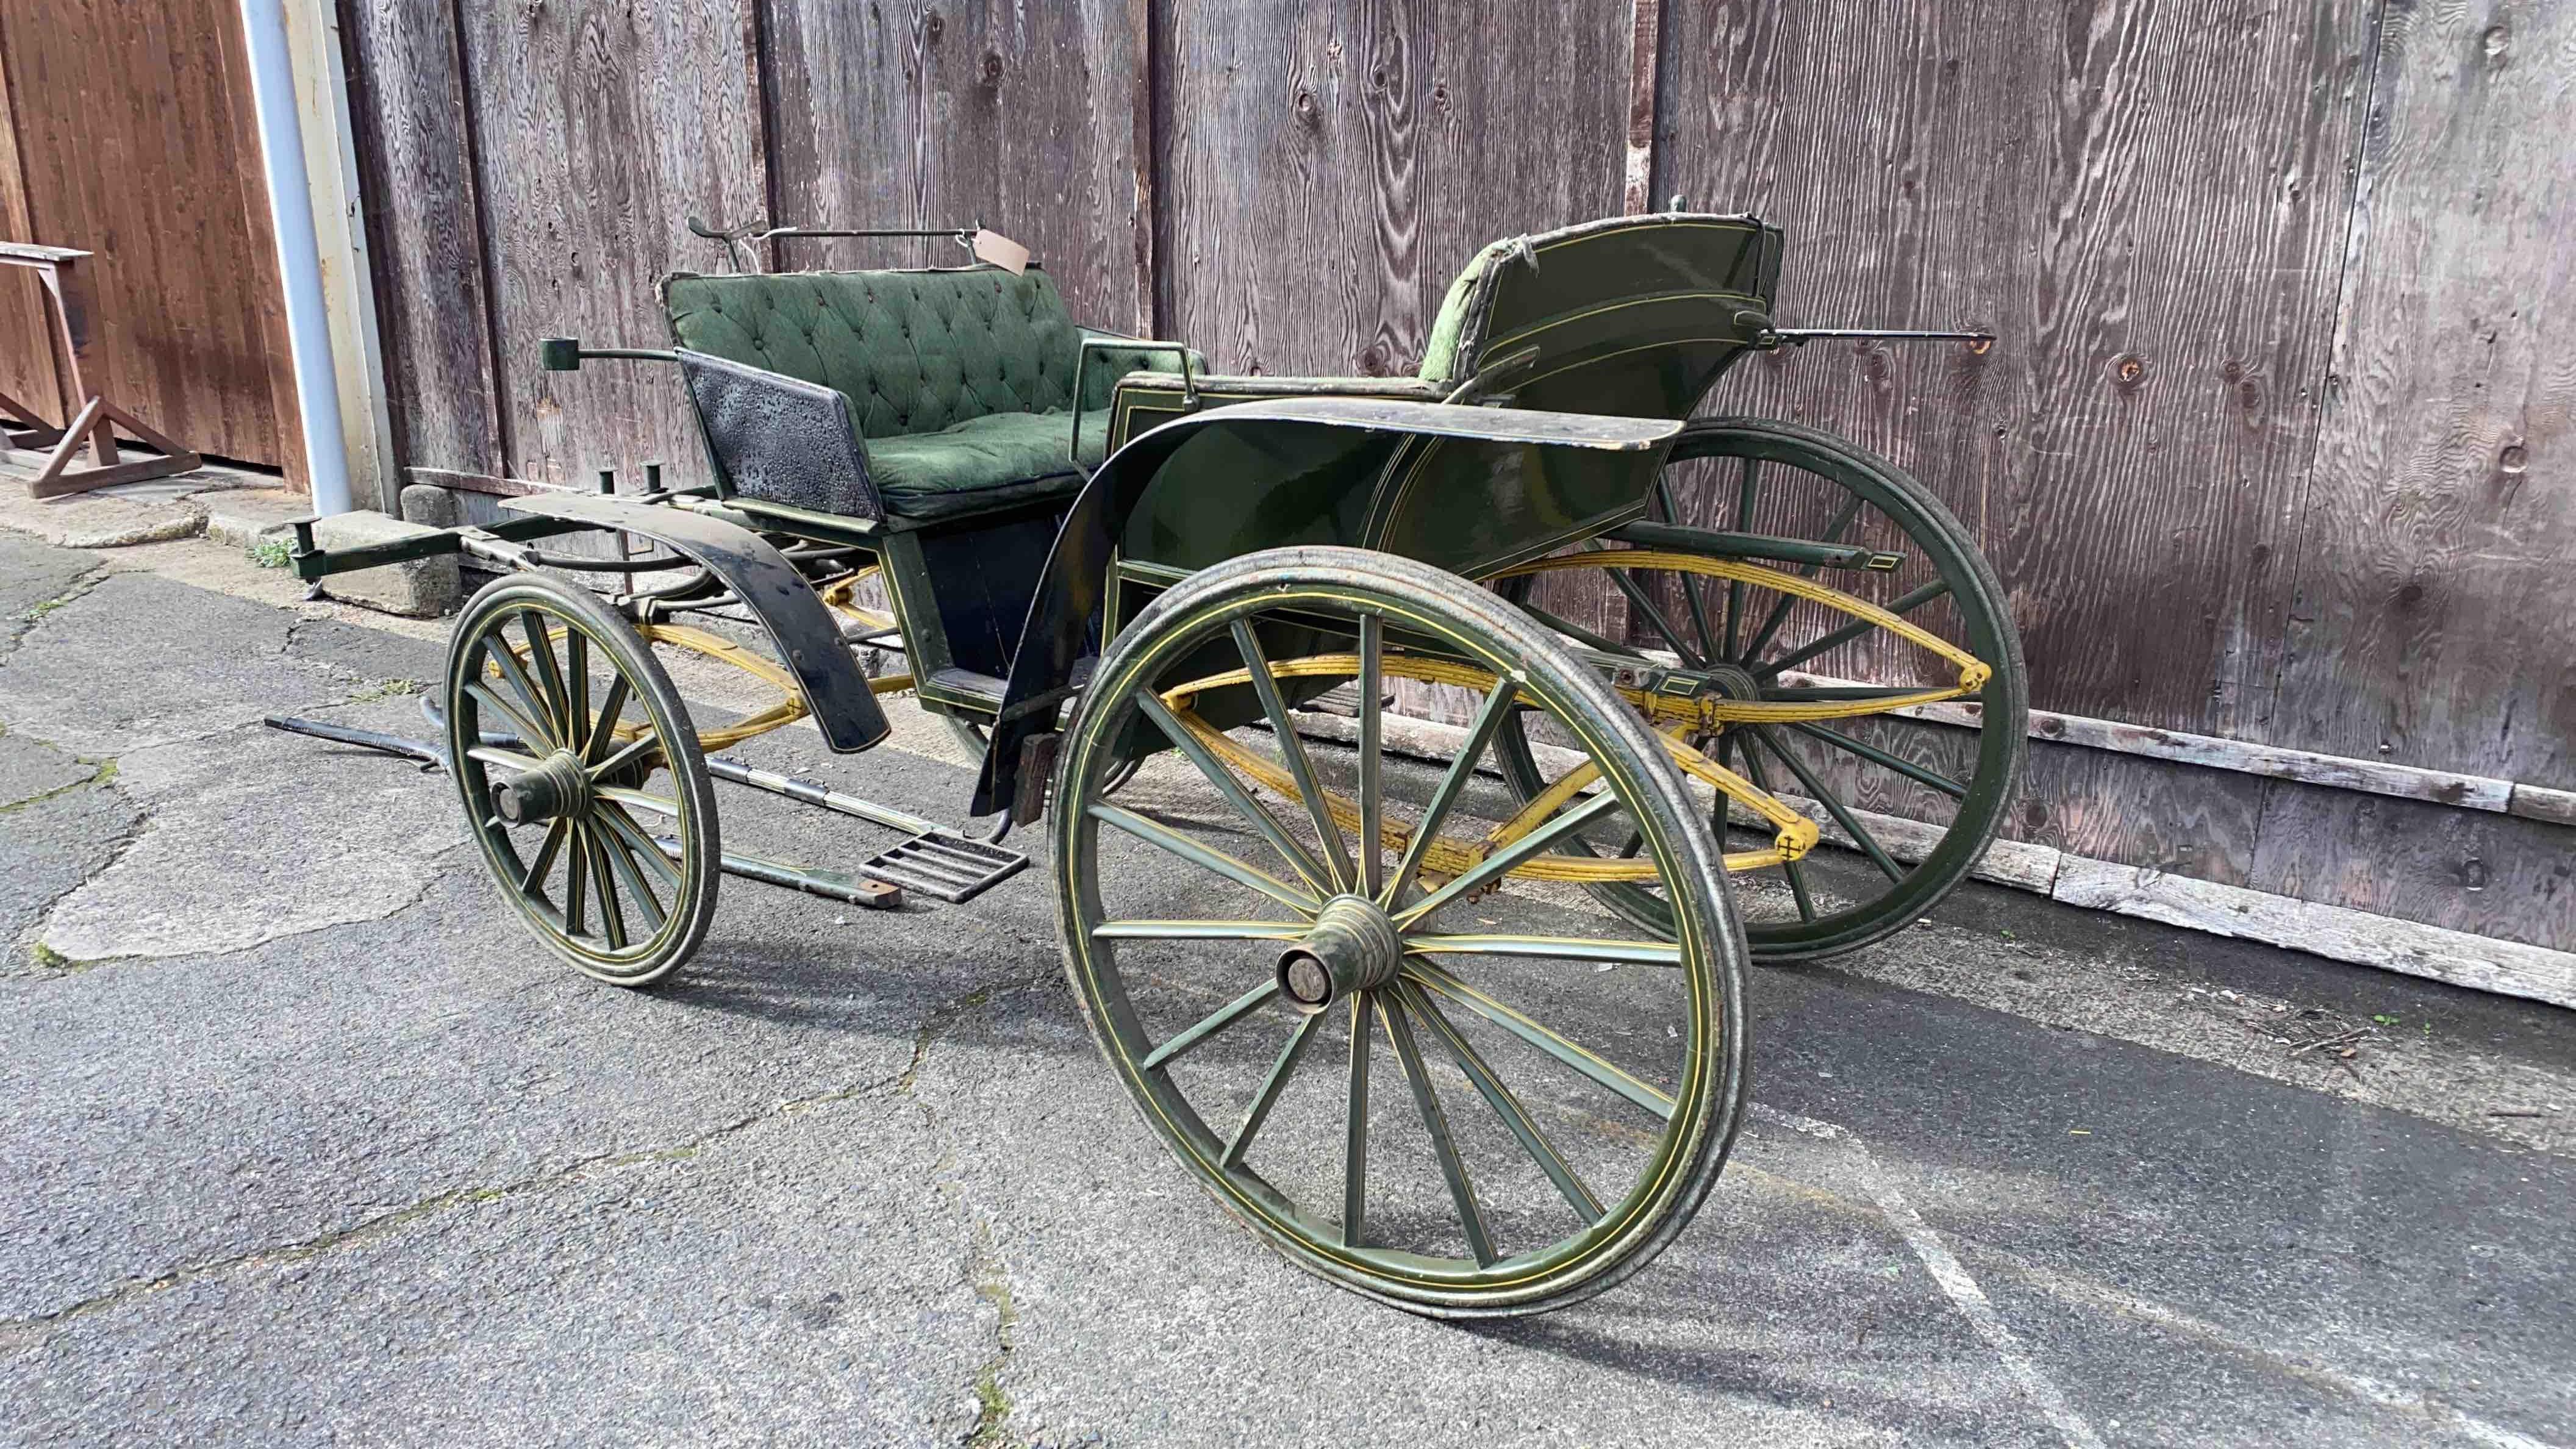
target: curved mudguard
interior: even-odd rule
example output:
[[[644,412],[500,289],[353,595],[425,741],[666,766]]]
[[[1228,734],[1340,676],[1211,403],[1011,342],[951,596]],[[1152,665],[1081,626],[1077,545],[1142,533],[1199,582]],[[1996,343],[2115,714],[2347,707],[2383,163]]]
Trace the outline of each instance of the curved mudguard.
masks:
[[[708,569],[742,599],[768,630],[830,749],[844,753],[865,750],[883,741],[891,729],[865,675],[843,641],[840,625],[802,574],[763,538],[733,524],[675,507],[634,502],[610,496],[565,493],[504,499],[503,508],[642,535]]]
[[[1649,477],[1681,429],[1680,422],[1367,398],[1313,396],[1240,403],[1174,420],[1135,438],[1105,462],[1073,504],[1053,547],[1020,639],[971,808],[979,816],[1010,806],[1016,787],[1021,743],[1053,728],[1058,706],[1074,692],[1076,668],[1090,648],[1093,621],[1100,613],[1113,549],[1151,483],[1168,468],[1191,469],[1194,453],[1206,453],[1212,491],[1235,486],[1247,456],[1274,460],[1285,471],[1329,474],[1350,490],[1373,487],[1409,441],[1430,440],[1467,453],[1460,461],[1505,494],[1520,487],[1532,451],[1571,449],[1637,454]],[[1336,541],[1413,553],[1388,520],[1373,518],[1358,538],[1279,538],[1274,543]],[[1564,536],[1540,539],[1532,545],[1539,554],[1592,531],[1585,519]]]

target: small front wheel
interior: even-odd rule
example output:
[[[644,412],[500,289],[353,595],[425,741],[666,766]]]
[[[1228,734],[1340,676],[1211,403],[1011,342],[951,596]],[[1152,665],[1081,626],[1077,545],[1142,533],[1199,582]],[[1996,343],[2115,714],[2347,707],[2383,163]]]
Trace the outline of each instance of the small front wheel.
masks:
[[[1738,1120],[1744,1083],[1743,942],[1715,842],[1664,745],[1600,678],[1518,609],[1450,574],[1387,554],[1303,546],[1242,556],[1188,577],[1140,614],[1107,649],[1068,728],[1055,782],[1054,841],[1067,968],[1096,1039],[1147,1122],[1216,1199],[1301,1268],[1392,1305],[1441,1318],[1516,1315],[1562,1307],[1605,1289],[1649,1261],[1687,1222],[1719,1173]],[[1380,754],[1382,683],[1392,675],[1474,690],[1479,699],[1469,745],[1442,769]],[[1474,767],[1501,720],[1537,715],[1583,759],[1526,807],[1478,778]],[[1292,706],[1347,681],[1359,685],[1359,749],[1308,748],[1290,728]],[[1578,886],[1602,878],[1650,883],[1673,906],[1671,930],[1650,935],[1592,908]],[[1135,742],[1151,737],[1191,762],[1182,784],[1110,803],[1105,787]],[[1637,842],[1612,861],[1572,849],[1584,837]]]
[[[663,980],[698,948],[714,911],[721,858],[712,785],[687,709],[647,644],[597,597],[573,583],[539,572],[496,579],[468,601],[451,640],[446,679],[445,717],[452,770],[468,825],[501,894],[549,949],[588,976],[625,987]]]

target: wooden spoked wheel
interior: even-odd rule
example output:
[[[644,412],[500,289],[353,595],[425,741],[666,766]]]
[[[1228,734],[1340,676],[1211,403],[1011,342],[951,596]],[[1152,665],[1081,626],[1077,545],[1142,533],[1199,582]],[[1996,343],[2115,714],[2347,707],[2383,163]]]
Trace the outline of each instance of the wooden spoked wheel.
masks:
[[[1665,730],[1817,821],[1832,849],[1760,868],[1736,883],[1755,960],[1781,962],[1820,958],[1870,943],[1920,918],[1968,874],[2005,819],[2023,752],[2028,700],[2019,644],[2001,587],[1964,528],[1939,500],[1895,466],[1824,433],[1777,421],[1725,417],[1689,423],[1656,490],[1649,519],[1765,537],[1776,556],[1752,559],[1660,540],[1624,553],[1647,564],[1625,568],[1614,545],[1544,561],[1502,579],[1498,588],[1601,666],[1654,677],[1627,697]],[[1587,585],[1608,577],[1631,622],[1618,640],[1550,610],[1545,578],[1578,570]],[[1498,732],[1494,757],[1520,799],[1535,798],[1555,771],[1541,767],[1538,732],[1516,715]],[[1666,931],[1671,909],[1651,882],[1606,882],[1591,887],[1603,902],[1647,930]],[[1779,544],[1858,546],[1873,556],[1859,567],[1778,558]],[[1771,828],[1718,797],[1710,814],[1722,837]],[[1596,829],[1566,848],[1616,855],[1636,844]],[[1889,626],[1891,618],[1948,647],[1947,655]],[[1696,506],[1677,518],[1677,499]]]
[[[500,891],[542,942],[583,973],[614,985],[641,986],[660,980],[695,951],[714,912],[721,855],[712,785],[686,708],[650,649],[631,627],[588,591],[547,574],[521,573],[498,579],[470,599],[451,638],[444,713],[453,772],[469,827]]]
[[[1530,1313],[1581,1300],[1639,1268],[1685,1224],[1718,1174],[1737,1123],[1745,1073],[1740,934],[1715,841],[1665,747],[1594,671],[1518,610],[1440,570],[1383,554],[1317,546],[1253,553],[1189,576],[1117,634],[1068,728],[1055,786],[1054,842],[1068,970],[1098,1042],[1149,1124],[1216,1199],[1302,1268],[1391,1304],[1444,1318]],[[1475,747],[1441,767],[1394,759],[1376,749],[1384,679],[1480,680]],[[1475,774],[1482,738],[1519,711],[1543,718],[1583,758],[1583,775],[1524,809]],[[1305,746],[1286,725],[1293,704],[1351,680],[1360,686],[1359,748]],[[1604,872],[1652,882],[1673,929],[1650,936],[1598,910],[1569,882]],[[1149,732],[1196,766],[1179,786],[1158,775],[1112,805],[1101,788],[1131,742]],[[1605,863],[1563,853],[1576,831],[1612,825],[1641,839],[1631,859]]]

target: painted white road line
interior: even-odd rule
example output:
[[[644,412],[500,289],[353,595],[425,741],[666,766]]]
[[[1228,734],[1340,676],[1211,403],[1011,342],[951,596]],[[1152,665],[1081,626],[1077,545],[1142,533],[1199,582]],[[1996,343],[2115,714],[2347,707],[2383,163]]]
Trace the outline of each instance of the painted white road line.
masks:
[[[2146,1298],[2077,1276],[2063,1273],[2003,1250],[1976,1244],[1975,1251],[2004,1265],[2005,1271],[2070,1304],[2130,1317],[2325,1385],[2359,1400],[2415,1415],[2494,1449],[2556,1449],[2553,1445],[2485,1421],[2419,1392],[2405,1389],[2292,1350],[2247,1341],[2219,1325]]]
[[[2104,1449],[2102,1440],[2030,1355],[1967,1270],[1882,1171],[1858,1137],[1839,1126],[1755,1103],[1750,1109],[1754,1117],[1813,1137],[1844,1143],[1856,1159],[1864,1185],[1887,1220],[1898,1231],[1941,1289],[1995,1354],[2029,1400],[2036,1406],[2072,1449]]]

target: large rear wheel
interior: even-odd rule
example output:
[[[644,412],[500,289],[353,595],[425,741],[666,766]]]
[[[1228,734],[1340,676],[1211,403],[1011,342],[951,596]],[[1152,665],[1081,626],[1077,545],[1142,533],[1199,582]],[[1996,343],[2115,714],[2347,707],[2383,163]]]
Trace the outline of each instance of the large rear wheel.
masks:
[[[1855,949],[1920,919],[1968,874],[2005,820],[2025,745],[2027,682],[2003,589],[1964,528],[1935,495],[1894,465],[1818,430],[1759,418],[1710,418],[1687,424],[1656,487],[1647,524],[1613,545],[1539,561],[1503,578],[1498,588],[1571,646],[1622,677],[1633,704],[1667,730],[1815,821],[1833,849],[1761,867],[1736,882],[1755,961],[1808,961]],[[1546,788],[1545,732],[1516,716],[1497,734],[1495,761],[1522,800]],[[1574,606],[1539,583],[1564,574],[1603,584],[1592,595],[1616,600],[1629,622],[1615,633],[1563,616]],[[1663,931],[1671,910],[1651,883],[1607,882],[1592,887],[1603,903],[1647,930]],[[1772,827],[1717,795],[1709,814],[1722,839]]]

